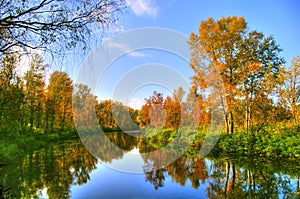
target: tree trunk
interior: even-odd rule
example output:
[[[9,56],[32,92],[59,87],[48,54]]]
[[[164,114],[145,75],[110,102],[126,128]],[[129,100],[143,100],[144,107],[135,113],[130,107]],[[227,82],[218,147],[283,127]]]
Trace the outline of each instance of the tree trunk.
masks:
[[[230,112],[230,133],[233,134],[234,132],[234,119],[233,114],[234,113]]]

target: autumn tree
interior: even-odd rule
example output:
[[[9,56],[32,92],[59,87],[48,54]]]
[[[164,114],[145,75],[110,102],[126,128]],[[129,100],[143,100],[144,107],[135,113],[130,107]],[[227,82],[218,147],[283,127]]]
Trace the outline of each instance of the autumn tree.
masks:
[[[73,87],[72,80],[69,78],[67,73],[63,72],[55,71],[50,76],[47,95],[47,106],[48,110],[46,110],[48,113],[47,120],[49,120],[51,125],[51,130],[56,129],[64,130],[66,128],[73,128],[72,107],[72,97]]]
[[[146,97],[145,99],[145,103],[141,108],[141,109],[138,114],[137,120],[140,125],[140,126],[144,127],[148,125],[149,125],[156,128],[163,127],[165,123],[166,116],[163,103],[164,103],[164,101],[162,93],[157,93],[159,92],[154,91],[152,96],[151,96],[147,99]]]
[[[151,101],[149,99],[145,99],[145,103],[141,108],[138,113],[137,120],[137,121],[141,127],[145,127],[150,124],[150,117],[149,113],[151,108]]]
[[[91,93],[90,94],[90,89],[87,85],[83,84],[75,84],[75,85],[72,98],[72,102],[73,118],[76,124],[76,128],[79,129],[93,128],[94,123],[93,122],[95,118],[94,114],[95,106],[97,107],[98,103],[95,96]]]
[[[193,88],[199,88],[203,93],[209,89],[215,96],[219,96],[223,100],[224,115],[227,133],[233,133],[235,121],[234,110],[237,104],[237,99],[245,98],[247,102],[249,98],[253,99],[258,92],[263,92],[267,96],[271,94],[272,89],[267,89],[268,78],[265,76],[278,78],[278,73],[284,61],[279,55],[281,50],[272,36],[265,36],[261,33],[256,31],[250,31],[244,18],[242,17],[224,17],[216,21],[212,18],[208,18],[207,20],[200,23],[198,34],[192,32],[188,41],[191,51],[191,56],[190,65],[195,74],[193,78]],[[249,104],[246,104],[246,109],[250,107]],[[217,87],[223,84],[223,88]],[[215,88],[211,88],[212,84]]]
[[[0,55],[12,53],[20,53],[20,49],[24,49],[26,53],[30,49],[40,49],[51,52],[60,52],[74,47],[80,44],[84,45],[81,47],[87,47],[89,37],[95,29],[107,28],[115,24],[117,17],[124,5],[124,0],[101,0],[103,1],[93,0],[64,1],[54,0],[29,1],[7,0],[3,0],[0,4],[0,31]]]
[[[164,108],[166,112],[166,121],[164,125],[164,127],[170,128],[176,130],[177,130],[180,124],[181,119],[180,116],[181,111],[180,110],[180,106],[178,103],[174,102],[172,98],[168,96],[167,96],[164,101]]]
[[[177,130],[182,123],[183,122],[182,119],[183,114],[182,111],[184,108],[183,98],[185,93],[182,87],[178,87],[180,88],[174,90],[172,98],[168,96],[166,98],[164,101],[164,108],[166,112],[166,118],[165,127],[168,127],[172,129]]]
[[[98,122],[101,128],[105,129],[103,130],[110,129],[115,129],[117,128],[117,124],[114,118],[112,110],[112,100],[106,100],[102,101],[96,105],[96,113],[98,121]]]

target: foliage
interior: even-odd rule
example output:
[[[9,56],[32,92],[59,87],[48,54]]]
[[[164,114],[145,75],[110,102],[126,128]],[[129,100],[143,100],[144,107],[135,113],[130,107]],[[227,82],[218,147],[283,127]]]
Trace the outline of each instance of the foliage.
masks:
[[[252,107],[256,106],[255,99],[257,96],[267,98],[274,92],[274,87],[282,82],[280,74],[281,68],[284,61],[279,54],[281,50],[273,37],[265,36],[261,33],[256,31],[248,31],[247,23],[243,17],[224,17],[216,21],[211,17],[206,20],[201,22],[198,35],[192,32],[188,41],[191,51],[191,56],[190,65],[195,74],[193,78],[193,89],[199,89],[201,94],[210,88],[211,94],[206,101],[213,101],[218,96],[222,96],[225,122],[227,133],[233,133],[235,128],[235,117],[234,110],[240,100],[244,101],[244,111],[246,127],[248,129],[250,125]]]
[[[138,111],[131,108],[123,105],[123,104],[118,102],[114,102],[110,100],[104,100],[97,104],[95,108],[98,121],[99,124],[102,129],[102,130],[107,131],[121,130],[126,131],[134,131],[139,130],[139,128],[136,121],[137,117]]]
[[[238,133],[231,135],[222,135],[219,140],[213,152],[214,153],[230,154],[241,155],[254,155],[271,157],[300,158],[300,143],[299,141],[300,135],[299,131],[295,131],[295,129],[289,129],[285,127],[278,126],[277,128],[270,126],[265,128],[264,128],[262,132],[254,136],[252,133],[243,132],[245,133]]]

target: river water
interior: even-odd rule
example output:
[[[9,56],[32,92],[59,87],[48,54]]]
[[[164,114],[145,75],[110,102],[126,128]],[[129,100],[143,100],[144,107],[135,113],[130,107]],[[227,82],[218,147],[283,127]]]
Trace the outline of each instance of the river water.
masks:
[[[98,149],[97,158],[90,153],[80,140],[69,141],[63,144],[51,145],[27,155],[15,165],[8,165],[0,168],[1,197],[10,198],[51,198],[55,199],[64,198],[84,199],[107,198],[137,199],[146,198],[192,198],[300,198],[300,190],[299,186],[300,176],[299,162],[287,160],[271,160],[263,158],[245,157],[212,157],[200,158],[195,150],[181,156],[175,161],[170,162],[170,164],[155,168],[155,164],[172,156],[160,157],[154,153],[151,157],[147,155],[149,151],[155,152],[155,149],[147,145],[144,140],[121,132],[105,133],[112,143],[97,141],[89,138],[89,142],[93,143]]]

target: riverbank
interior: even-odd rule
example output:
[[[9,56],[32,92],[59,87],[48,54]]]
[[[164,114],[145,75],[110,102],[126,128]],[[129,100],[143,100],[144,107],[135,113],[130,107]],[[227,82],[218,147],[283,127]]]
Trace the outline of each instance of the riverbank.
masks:
[[[275,158],[279,158],[300,159],[300,134],[298,129],[292,129],[284,128],[280,130],[270,127],[256,134],[249,132],[237,132],[233,134],[207,134],[207,129],[203,128],[195,132],[187,128],[182,131],[179,136],[179,140],[189,143],[190,145],[186,152],[189,156],[197,155],[204,141],[208,142],[208,136],[217,136],[217,142],[208,155],[211,156],[251,156]],[[80,139],[75,129],[70,131],[58,132],[54,132],[46,134],[34,133],[26,133],[18,135],[12,135],[2,136],[0,143],[0,165],[4,165],[16,161],[29,152],[32,152],[51,144],[63,143],[69,140]],[[161,148],[174,140],[177,135],[176,131],[169,129],[163,129],[159,130],[149,128],[142,131],[146,138],[146,142],[155,148]]]
[[[227,135],[223,134],[218,141],[212,152],[213,153],[221,154],[219,153],[233,154],[250,156],[254,155],[278,158],[284,157],[285,158],[300,159],[300,133],[295,129],[282,129],[280,132],[271,127],[269,130],[260,132],[259,133],[243,132]]]
[[[26,133],[18,135],[13,135],[9,134],[5,137],[2,133],[2,138],[0,141],[0,164],[3,165],[11,163],[16,161],[24,156],[24,155],[44,147],[50,144],[56,144],[61,142],[65,142],[68,140],[78,139],[79,138],[76,130],[69,130],[71,131],[55,132],[45,134],[35,133]]]
[[[180,133],[180,139],[190,144],[191,147],[195,149],[200,149],[205,139],[206,144],[214,144],[214,148],[210,151],[210,155],[215,156],[225,155],[232,156],[263,156],[273,158],[279,158],[300,159],[300,136],[299,129],[284,128],[280,129],[273,127],[269,127],[258,133],[246,132],[237,132],[233,134],[224,134],[226,133],[217,134],[211,133],[207,135],[207,129],[203,128],[194,133],[189,129],[183,129]],[[154,129],[145,129],[145,133],[148,137],[147,142],[156,148],[160,148],[173,141],[176,135],[176,132],[169,129],[163,129],[159,131]],[[218,140],[216,143],[208,143],[210,140]],[[187,154],[194,150],[187,149]],[[213,139],[212,136],[217,136]]]

